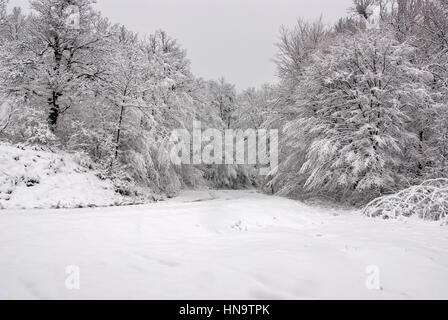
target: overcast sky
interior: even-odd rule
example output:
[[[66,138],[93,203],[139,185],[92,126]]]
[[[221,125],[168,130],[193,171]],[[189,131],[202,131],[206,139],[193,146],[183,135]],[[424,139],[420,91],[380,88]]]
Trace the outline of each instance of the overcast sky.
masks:
[[[301,17],[310,20],[316,19],[322,14],[326,22],[333,22],[345,15],[353,0],[97,0],[97,8],[113,22],[119,22],[142,35],[152,33],[157,29],[164,29],[188,51],[188,56],[192,63],[192,70],[195,75],[208,79],[214,79],[224,76],[228,81],[236,84],[239,89],[275,81],[275,66],[271,61],[276,52],[275,44],[280,25],[293,26],[296,20]],[[28,0],[10,0],[10,7],[15,6],[28,7]]]

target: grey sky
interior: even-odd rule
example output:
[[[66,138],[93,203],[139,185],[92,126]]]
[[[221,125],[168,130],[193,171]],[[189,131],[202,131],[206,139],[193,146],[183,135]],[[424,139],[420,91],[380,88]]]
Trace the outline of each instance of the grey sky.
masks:
[[[164,29],[188,51],[188,56],[192,63],[192,69],[195,75],[210,79],[224,76],[228,81],[236,84],[239,89],[275,81],[275,66],[271,60],[276,52],[275,44],[280,25],[292,26],[299,17],[311,20],[316,19],[322,14],[326,22],[333,22],[346,14],[352,0],[97,0],[97,8],[113,22],[119,22],[142,35],[151,33],[158,29]],[[10,6],[27,6],[28,0],[10,0]]]

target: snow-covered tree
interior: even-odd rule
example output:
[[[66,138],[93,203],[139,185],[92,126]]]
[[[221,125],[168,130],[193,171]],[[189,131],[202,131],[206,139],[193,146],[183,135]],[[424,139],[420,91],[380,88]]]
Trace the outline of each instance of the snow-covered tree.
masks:
[[[263,128],[263,126],[276,104],[278,100],[278,89],[276,86],[265,84],[260,89],[252,88],[247,89],[238,95],[237,100],[237,107],[234,113],[235,123],[235,127],[241,129],[258,129]]]
[[[230,128],[232,125],[233,117],[232,117],[236,107],[236,93],[235,86],[229,83],[223,78],[222,78],[217,81],[209,81],[209,89],[212,96],[212,107],[219,111],[219,115],[222,120],[227,128]]]
[[[407,1],[393,0],[391,4],[387,19],[399,41],[408,43],[416,49],[414,61],[418,68],[426,70],[432,74],[433,79],[429,93],[433,102],[430,108],[425,108],[424,112],[417,110],[412,115],[414,122],[414,129],[420,140],[421,159],[419,163],[419,175],[423,180],[426,174],[430,179],[442,175],[446,176],[447,172],[445,161],[448,147],[446,141],[448,116],[447,112],[448,86],[448,0],[437,0],[429,1],[423,0]]]
[[[102,21],[100,17],[93,9],[94,0],[34,0],[30,2],[33,13],[30,19],[30,37],[27,42],[27,49],[35,55],[36,59],[33,76],[35,87],[33,91],[37,96],[42,98],[41,105],[48,104],[48,124],[51,131],[56,131],[59,117],[76,103],[81,100],[91,81],[95,81],[104,70],[98,70],[94,62],[96,57],[95,46],[100,46],[102,41],[109,35],[97,33],[100,29],[95,26]]]
[[[296,168],[297,172],[289,178],[283,175],[285,182],[282,188],[287,195],[304,186],[306,190],[322,192],[331,195],[349,196],[360,195],[363,199],[398,189],[404,178],[403,170],[405,161],[413,162],[418,158],[413,151],[406,152],[409,159],[403,159],[406,150],[413,150],[417,144],[417,139],[408,124],[410,111],[414,108],[423,108],[427,102],[427,83],[432,76],[423,70],[418,70],[410,61],[413,49],[405,44],[401,44],[388,34],[383,32],[361,32],[354,38],[341,37],[334,45],[314,56],[313,61],[307,68],[301,78],[301,86],[297,88],[296,101],[291,111],[296,113],[295,119],[286,124],[284,145],[290,151],[283,165],[289,168]]]
[[[324,45],[329,38],[331,34],[321,18],[313,23],[306,22],[303,20],[299,20],[293,29],[289,29],[282,27],[280,31],[280,42],[277,44],[278,52],[275,58],[279,76],[282,80],[284,86],[287,85],[295,86],[304,68],[307,64],[310,57],[317,49]]]

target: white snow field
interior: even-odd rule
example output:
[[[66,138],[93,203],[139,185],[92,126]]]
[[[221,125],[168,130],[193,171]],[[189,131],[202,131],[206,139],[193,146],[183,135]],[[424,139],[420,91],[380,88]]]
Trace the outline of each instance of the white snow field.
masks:
[[[439,224],[414,220],[387,221],[367,218],[357,212],[309,207],[297,201],[263,195],[253,191],[204,191],[200,192],[187,192],[172,200],[149,205],[126,207],[17,211],[7,210],[0,211],[0,299],[260,299],[448,299],[448,230]],[[74,273],[67,266],[79,266],[79,290],[69,290]],[[375,290],[378,279],[382,289]]]

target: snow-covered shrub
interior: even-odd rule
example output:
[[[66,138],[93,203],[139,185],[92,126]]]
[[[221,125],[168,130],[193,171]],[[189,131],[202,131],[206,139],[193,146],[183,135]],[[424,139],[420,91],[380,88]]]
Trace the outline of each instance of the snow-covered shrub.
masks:
[[[9,140],[15,143],[23,143],[29,145],[36,145],[52,147],[58,144],[58,139],[53,132],[51,132],[45,119],[44,110],[24,103],[16,102],[15,111],[11,116],[10,122],[3,132],[4,136]]]
[[[446,220],[448,216],[448,179],[435,179],[426,181],[420,185],[408,188],[396,194],[386,196],[376,199],[367,205],[364,210],[364,214],[370,217],[396,218],[402,216],[406,217],[417,216],[426,220],[436,220],[434,221]]]

